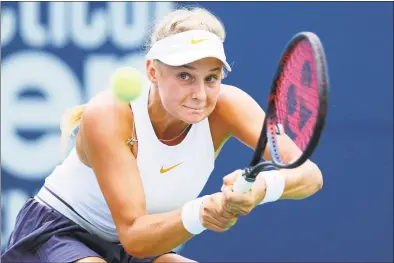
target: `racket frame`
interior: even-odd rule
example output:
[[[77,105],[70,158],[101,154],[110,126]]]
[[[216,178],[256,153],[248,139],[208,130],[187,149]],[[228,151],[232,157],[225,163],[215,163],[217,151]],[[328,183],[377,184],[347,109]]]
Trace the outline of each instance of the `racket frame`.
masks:
[[[288,169],[295,168],[303,164],[312,154],[318,144],[325,125],[328,101],[328,91],[329,87],[327,66],[325,53],[321,42],[317,35],[311,32],[300,32],[291,39],[287,45],[283,53],[274,77],[268,101],[268,105],[266,114],[261,133],[251,161],[248,167],[244,171],[243,176],[246,182],[254,182],[259,173],[267,167],[274,167],[278,169]],[[298,159],[290,163],[285,164],[281,162],[279,151],[277,147],[276,139],[277,135],[275,130],[276,120],[275,99],[277,88],[277,83],[281,76],[284,67],[289,59],[293,50],[301,40],[306,40],[311,45],[314,55],[315,63],[317,70],[317,75],[319,99],[318,117],[310,140],[306,148]],[[263,156],[267,143],[270,147],[272,161],[262,161]]]

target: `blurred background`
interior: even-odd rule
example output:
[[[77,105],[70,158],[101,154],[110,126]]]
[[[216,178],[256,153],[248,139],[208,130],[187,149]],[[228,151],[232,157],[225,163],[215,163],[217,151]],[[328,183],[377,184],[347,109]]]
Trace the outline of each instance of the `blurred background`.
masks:
[[[254,261],[287,262],[291,261],[338,262],[393,262],[393,2],[340,3],[254,2],[190,2],[189,4],[208,8],[224,22],[228,36],[225,43],[228,60],[234,68],[224,82],[241,88],[251,95],[265,108],[266,96],[280,56],[290,38],[299,31],[314,31],[323,42],[327,56],[331,88],[329,102],[328,122],[320,144],[312,158],[322,169],[324,176],[324,187],[318,194],[300,201],[281,201],[259,207],[226,233],[207,232],[194,238],[183,246],[181,253],[196,260],[205,262]],[[148,38],[152,23],[183,3],[159,2],[73,3],[1,2],[1,239],[3,248],[14,225],[16,214],[26,199],[35,194],[60,160],[60,140],[59,119],[66,108],[85,102],[99,91],[107,88],[108,78],[115,68],[126,64],[144,70],[144,45]],[[235,169],[243,168],[249,161],[252,151],[232,138],[225,146],[217,161],[216,168],[202,194],[217,192],[220,188],[223,176]]]

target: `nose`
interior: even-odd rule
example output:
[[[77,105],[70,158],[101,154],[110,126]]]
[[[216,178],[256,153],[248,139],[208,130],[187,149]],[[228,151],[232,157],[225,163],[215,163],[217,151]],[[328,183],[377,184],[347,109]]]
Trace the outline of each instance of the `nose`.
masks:
[[[196,100],[205,101],[206,99],[206,92],[205,85],[204,81],[198,81],[200,82],[196,82],[195,85],[193,92],[192,98]]]

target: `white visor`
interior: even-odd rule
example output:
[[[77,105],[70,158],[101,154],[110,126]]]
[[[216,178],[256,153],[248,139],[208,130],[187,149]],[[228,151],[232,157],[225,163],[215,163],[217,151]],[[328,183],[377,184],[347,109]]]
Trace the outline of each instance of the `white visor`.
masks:
[[[147,55],[146,58],[150,60],[156,59],[170,66],[181,66],[204,58],[211,57],[216,58],[222,61],[227,71],[231,71],[231,66],[227,63],[222,40],[216,35],[210,32],[203,30],[191,30],[169,36],[154,43]]]

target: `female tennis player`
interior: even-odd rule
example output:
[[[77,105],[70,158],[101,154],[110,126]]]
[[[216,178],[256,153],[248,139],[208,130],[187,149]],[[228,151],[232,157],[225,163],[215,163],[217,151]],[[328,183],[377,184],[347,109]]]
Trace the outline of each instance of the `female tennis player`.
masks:
[[[194,262],[171,251],[189,239],[207,229],[219,232],[226,231],[236,223],[239,215],[246,215],[259,204],[284,199],[300,199],[316,193],[322,186],[322,176],[317,166],[310,161],[295,169],[261,173],[249,193],[232,193],[231,188],[238,170],[225,177],[222,191],[203,197],[198,197],[214,168],[215,159],[226,140],[232,136],[251,148],[256,146],[265,114],[256,102],[239,88],[222,84],[224,73],[231,70],[226,58],[223,46],[225,32],[222,23],[208,11],[200,8],[176,10],[155,26],[147,56],[146,71],[149,84],[138,99],[128,104],[117,101],[108,90],[100,93],[85,105],[74,108],[63,120],[63,136],[67,136],[78,126],[76,145],[66,159],[46,179],[45,183],[37,195],[27,201],[18,215],[15,227],[2,258],[3,262],[138,262]],[[284,160],[289,160],[300,151],[286,135],[282,133],[281,140]],[[270,151],[266,149],[265,158],[270,159]]]

